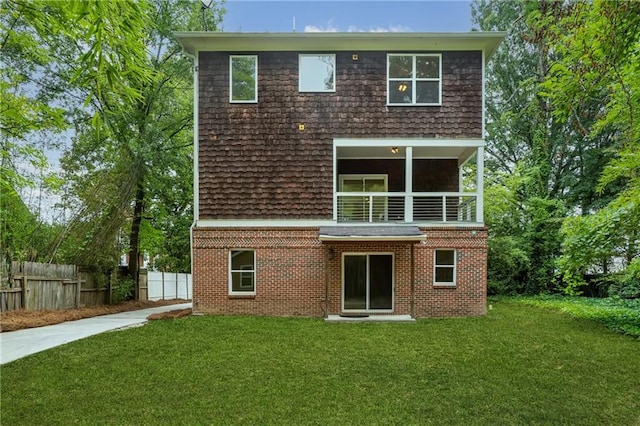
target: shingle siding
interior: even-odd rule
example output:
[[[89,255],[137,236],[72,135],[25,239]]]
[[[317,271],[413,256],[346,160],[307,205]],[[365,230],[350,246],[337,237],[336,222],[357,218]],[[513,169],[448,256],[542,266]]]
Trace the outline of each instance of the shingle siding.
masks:
[[[478,52],[442,52],[442,107],[392,107],[386,105],[386,52],[358,52],[358,61],[352,59],[353,52],[336,52],[336,93],[298,93],[298,52],[258,52],[258,102],[254,104],[229,104],[229,53],[200,52],[199,59],[199,219],[332,219],[333,138],[438,138],[449,139],[482,137],[482,54]],[[305,124],[305,131],[298,130],[299,124]]]

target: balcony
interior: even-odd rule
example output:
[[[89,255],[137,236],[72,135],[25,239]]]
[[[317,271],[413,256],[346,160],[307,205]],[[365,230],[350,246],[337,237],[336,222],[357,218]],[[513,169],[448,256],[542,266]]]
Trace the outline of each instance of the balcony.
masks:
[[[464,140],[424,139],[393,140],[387,139],[336,139],[334,143],[334,207],[333,218],[336,223],[349,224],[420,223],[427,224],[483,224],[483,169],[484,141],[477,139]]]
[[[361,223],[436,222],[442,222],[475,223],[479,222],[477,212],[477,193],[451,192],[400,193],[394,192],[337,192],[337,199],[338,209],[337,222]]]

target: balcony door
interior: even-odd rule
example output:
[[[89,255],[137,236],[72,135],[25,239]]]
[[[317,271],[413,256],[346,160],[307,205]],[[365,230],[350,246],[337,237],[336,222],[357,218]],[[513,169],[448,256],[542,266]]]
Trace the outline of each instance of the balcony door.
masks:
[[[366,175],[344,174],[339,176],[339,191],[351,193],[364,193],[361,195],[351,195],[342,197],[340,207],[340,216],[342,221],[376,222],[387,220],[387,196],[374,196],[368,195],[371,193],[388,191],[387,181],[388,179],[386,174]]]
[[[350,312],[393,311],[393,254],[343,254],[343,311]]]

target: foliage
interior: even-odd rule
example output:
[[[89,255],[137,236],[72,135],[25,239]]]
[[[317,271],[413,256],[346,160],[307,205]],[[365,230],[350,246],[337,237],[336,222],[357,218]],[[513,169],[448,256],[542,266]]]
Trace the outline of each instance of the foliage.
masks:
[[[514,291],[532,294],[561,287],[568,293],[575,293],[584,282],[583,274],[599,266],[608,274],[608,266],[616,256],[625,259],[625,268],[639,255],[640,154],[639,101],[640,4],[636,2],[555,2],[551,1],[507,2],[477,0],[473,6],[473,19],[482,30],[507,30],[506,38],[492,59],[487,74],[487,186],[485,203],[490,234],[489,277],[501,283],[492,287],[509,293]],[[523,252],[529,258],[528,265],[522,262]],[[556,283],[558,272],[564,283]]]
[[[141,248],[147,249],[152,258],[159,257],[161,264],[179,267],[181,271],[189,269],[189,221],[192,216],[192,175],[192,66],[190,60],[181,55],[181,48],[173,38],[172,31],[192,27],[199,12],[192,2],[159,0],[152,3],[154,26],[146,27],[143,37],[147,51],[144,64],[152,73],[152,78],[145,80],[131,78],[128,82],[141,96],[133,103],[112,93],[109,97],[97,97],[93,99],[100,118],[82,127],[63,163],[72,193],[76,194],[81,208],[75,216],[89,219],[77,222],[71,229],[71,234],[100,236],[92,240],[111,244],[118,240],[128,245],[130,275],[135,278]],[[78,254],[78,264],[93,263],[105,252],[105,247],[99,243],[85,246]],[[214,18],[219,19],[220,10],[212,9]]]
[[[486,317],[421,320],[413,324],[325,324],[321,319],[205,316],[151,322],[145,326],[91,337],[0,366],[3,424],[65,424],[75,420],[93,424],[162,423],[206,424],[578,424],[583,425],[634,424],[640,411],[640,353],[637,340],[610,331],[589,321],[578,321],[555,311],[526,306],[510,301],[495,302]],[[121,363],[123,350],[132,355]],[[144,402],[133,396],[144,395]]]
[[[14,232],[3,232],[2,256],[19,257],[24,250],[7,251],[7,247],[17,247],[25,241],[43,243],[27,249],[44,261],[69,262],[105,268],[114,267],[123,249],[123,244],[131,244],[130,252],[140,252],[139,245],[156,249],[152,254],[168,267],[189,268],[188,224],[191,217],[192,145],[192,77],[190,61],[181,55],[172,31],[217,27],[224,11],[217,5],[204,13],[199,3],[185,0],[93,1],[64,0],[53,2],[39,2],[28,0],[9,0],[1,4],[0,28],[2,32],[3,80],[0,85],[2,119],[0,208],[5,212],[13,207],[1,204],[15,193],[23,197],[23,188],[37,188],[41,193],[54,190],[62,195],[62,222],[51,227],[43,226],[39,212],[35,212],[36,234],[28,236]],[[62,161],[64,175],[50,173],[46,150],[60,149],[60,143],[51,136],[57,132],[64,140],[73,137],[73,144]],[[23,231],[17,217],[2,214],[2,228]],[[141,223],[147,219],[146,225],[140,235]]]
[[[603,264],[606,273],[606,264],[616,257],[624,259],[627,269],[640,255],[640,143],[640,10],[640,2],[609,2],[599,1],[592,4],[576,3],[570,15],[558,21],[552,28],[555,48],[562,57],[551,68],[550,77],[542,84],[546,94],[556,106],[555,114],[580,128],[591,137],[614,132],[614,156],[603,169],[596,189],[601,192],[613,186],[619,187],[615,198],[606,205],[581,217],[568,217],[563,226],[565,240],[560,265],[570,294],[583,282],[582,273],[595,264]],[[598,108],[595,119],[586,126],[581,118],[591,113],[585,105],[586,99],[596,99]],[[633,282],[635,272],[631,270],[621,280]]]
[[[118,303],[123,302],[129,300],[133,297],[134,293],[135,283],[133,279],[126,277],[118,279],[116,285],[112,286],[111,293],[111,297],[112,303]]]
[[[520,303],[541,307],[558,309],[565,313],[577,318],[587,319],[598,322],[613,330],[636,337],[640,337],[640,299],[632,300],[626,300],[618,298],[595,298],[548,296],[538,296],[536,297],[523,297],[516,299]]]

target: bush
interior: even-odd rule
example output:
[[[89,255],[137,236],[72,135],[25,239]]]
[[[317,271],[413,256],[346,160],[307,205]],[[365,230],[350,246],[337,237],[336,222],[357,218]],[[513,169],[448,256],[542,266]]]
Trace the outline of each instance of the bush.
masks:
[[[631,262],[624,273],[616,277],[612,285],[610,286],[609,291],[610,296],[614,297],[618,297],[626,299],[636,299],[640,298],[640,259],[636,259]]]
[[[115,303],[126,301],[132,298],[134,293],[135,283],[133,279],[126,277],[128,278],[121,278],[117,281],[117,285],[112,287],[112,302]]]

